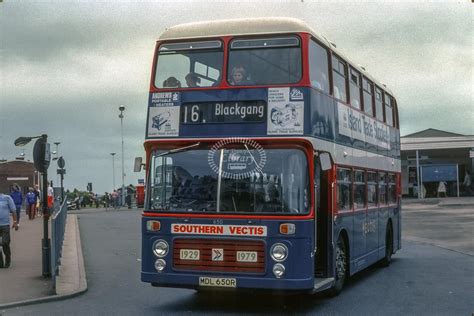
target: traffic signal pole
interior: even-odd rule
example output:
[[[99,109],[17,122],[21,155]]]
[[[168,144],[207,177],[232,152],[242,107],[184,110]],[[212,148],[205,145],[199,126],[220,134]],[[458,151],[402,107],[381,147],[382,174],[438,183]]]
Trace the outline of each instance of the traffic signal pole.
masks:
[[[45,277],[51,277],[51,242],[49,238],[49,217],[50,215],[48,209],[48,175],[46,167],[42,175],[42,182],[43,192],[42,196],[43,222],[43,228],[42,251],[42,275]],[[44,146],[47,146],[47,135],[42,135],[44,142]]]

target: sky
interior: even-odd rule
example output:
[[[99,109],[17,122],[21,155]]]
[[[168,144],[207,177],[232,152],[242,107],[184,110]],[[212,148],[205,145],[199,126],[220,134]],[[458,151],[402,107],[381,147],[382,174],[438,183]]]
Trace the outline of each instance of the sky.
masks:
[[[55,142],[60,142],[58,154],[66,160],[65,188],[85,190],[88,182],[93,182],[93,191],[101,193],[112,190],[114,173],[116,187],[121,185],[121,131],[118,107],[125,105],[123,124],[125,185],[135,184],[145,173],[133,173],[133,157],[143,156],[149,84],[154,47],[158,37],[166,28],[178,24],[199,21],[251,17],[292,17],[301,19],[316,31],[336,44],[338,49],[355,62],[364,66],[371,75],[388,86],[393,91],[398,103],[402,136],[429,128],[470,135],[474,135],[473,70],[473,6],[470,1],[393,1],[389,2],[331,1],[318,2],[314,1],[145,1],[24,1],[2,0],[0,4],[0,159],[12,160],[23,152],[27,160],[32,160],[33,142],[25,147],[14,147],[16,137],[47,134],[52,150],[56,150]],[[55,183],[55,161],[48,170]],[[112,166],[112,152],[118,153],[114,157],[115,173]]]

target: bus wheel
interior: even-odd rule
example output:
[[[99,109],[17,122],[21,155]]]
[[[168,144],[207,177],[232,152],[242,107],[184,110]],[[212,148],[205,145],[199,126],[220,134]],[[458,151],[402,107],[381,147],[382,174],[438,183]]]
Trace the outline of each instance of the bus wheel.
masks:
[[[329,291],[330,296],[337,296],[342,290],[347,279],[348,271],[348,263],[347,248],[343,239],[342,236],[339,236],[336,248],[335,269],[335,283],[333,287]]]
[[[393,247],[393,234],[392,227],[390,223],[388,223],[387,226],[386,234],[385,249],[385,256],[382,260],[381,263],[382,267],[386,267],[390,265],[392,259]]]

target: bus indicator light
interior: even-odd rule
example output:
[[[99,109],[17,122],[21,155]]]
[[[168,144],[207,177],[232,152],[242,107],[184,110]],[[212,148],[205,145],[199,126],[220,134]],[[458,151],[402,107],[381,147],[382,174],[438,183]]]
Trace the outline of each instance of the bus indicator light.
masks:
[[[295,224],[289,223],[282,223],[284,224],[280,224],[280,230],[279,228],[280,234],[288,235],[292,235],[295,234],[296,230]]]
[[[161,229],[161,225],[160,221],[147,221],[147,230],[150,231],[159,231]]]

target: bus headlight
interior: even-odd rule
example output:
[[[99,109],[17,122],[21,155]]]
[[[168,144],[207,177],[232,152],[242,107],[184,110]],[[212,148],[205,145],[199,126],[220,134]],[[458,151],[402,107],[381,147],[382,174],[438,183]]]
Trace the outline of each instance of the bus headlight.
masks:
[[[288,249],[284,244],[280,243],[277,243],[273,245],[270,252],[272,259],[277,262],[281,262],[285,260],[288,256]]]
[[[169,246],[167,242],[161,239],[156,241],[155,241],[152,248],[154,253],[157,257],[163,257],[167,255],[169,248]]]
[[[158,271],[156,272],[161,272],[165,269],[166,265],[166,261],[162,259],[158,259],[156,260],[154,265],[156,270]]]
[[[283,264],[278,263],[273,266],[273,274],[274,274],[276,278],[280,278],[284,275],[285,271],[285,268]]]

